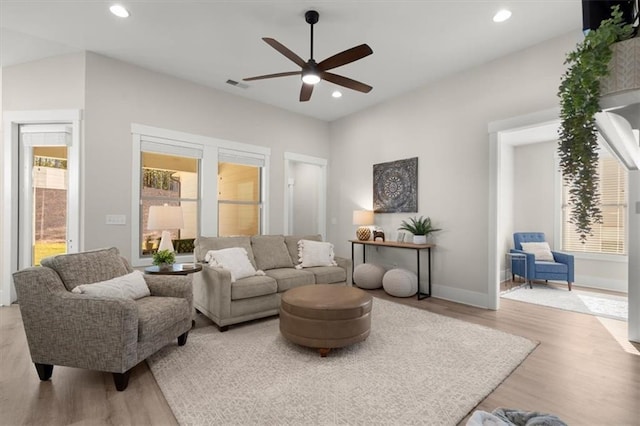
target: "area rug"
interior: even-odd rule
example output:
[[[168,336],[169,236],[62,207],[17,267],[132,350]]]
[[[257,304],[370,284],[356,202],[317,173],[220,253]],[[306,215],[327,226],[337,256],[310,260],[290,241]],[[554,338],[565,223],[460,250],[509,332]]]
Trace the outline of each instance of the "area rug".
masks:
[[[536,343],[521,337],[388,301],[374,298],[371,334],[366,341],[333,351],[325,358],[321,358],[317,351],[288,342],[279,333],[277,318],[232,327],[222,334],[213,326],[198,327],[191,331],[186,346],[169,345],[148,359],[149,366],[179,423],[183,425],[294,425],[393,424],[456,425],[519,365],[535,347]]]
[[[627,321],[628,315],[628,301],[627,297],[607,294],[590,292],[577,290],[575,288],[571,291],[565,288],[559,288],[542,284],[538,284],[534,283],[532,290],[528,285],[524,285],[503,293],[501,297],[513,300],[542,305],[555,308],[594,315],[618,320]]]

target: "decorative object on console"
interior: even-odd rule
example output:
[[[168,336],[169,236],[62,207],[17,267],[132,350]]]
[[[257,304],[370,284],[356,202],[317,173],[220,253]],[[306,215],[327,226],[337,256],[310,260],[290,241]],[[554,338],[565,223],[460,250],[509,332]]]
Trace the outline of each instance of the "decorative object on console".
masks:
[[[359,226],[356,232],[357,238],[362,241],[369,240],[371,237],[371,231],[369,227],[374,224],[374,212],[369,210],[354,210],[353,213],[353,224]]]
[[[165,250],[159,250],[153,254],[153,264],[158,266],[162,269],[163,266],[171,265],[175,263],[175,253],[172,251],[164,249]]]
[[[147,229],[152,230],[158,230],[162,231],[162,236],[158,251],[165,250],[174,251],[171,236],[169,229],[179,229],[184,227],[182,208],[179,206],[169,206],[167,203],[162,206],[150,206]]]
[[[417,189],[418,157],[379,164],[373,164],[373,201],[374,212],[379,213],[412,212],[417,212]]]
[[[377,238],[381,238],[384,243],[385,241],[385,235],[383,231],[381,230],[374,230],[373,234],[373,238],[374,242]]]
[[[411,217],[408,221],[402,221],[400,226],[397,230],[404,230],[409,232],[414,235],[413,240],[414,244],[426,244],[428,235],[441,229],[433,227],[430,217],[425,218],[422,216],[419,218],[415,217]]]

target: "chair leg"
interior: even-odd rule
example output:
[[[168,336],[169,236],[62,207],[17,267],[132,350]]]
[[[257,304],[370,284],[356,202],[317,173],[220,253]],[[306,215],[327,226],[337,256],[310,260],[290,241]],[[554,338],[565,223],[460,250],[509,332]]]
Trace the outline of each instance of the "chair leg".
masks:
[[[224,326],[218,326],[219,332],[224,332],[228,331],[229,327],[228,325]]]
[[[188,331],[178,336],[178,344],[179,346],[183,346],[186,344],[189,332]]]
[[[531,290],[533,288],[532,285],[532,280],[530,279],[528,280],[529,284]]]
[[[113,377],[115,386],[118,392],[119,391],[123,391],[127,388],[130,375],[131,369],[123,373],[113,373]]]
[[[571,291],[572,289],[572,283],[570,282],[568,282],[568,290]]]
[[[46,381],[50,379],[52,375],[53,365],[48,364],[34,363],[36,369],[39,377],[41,381]]]

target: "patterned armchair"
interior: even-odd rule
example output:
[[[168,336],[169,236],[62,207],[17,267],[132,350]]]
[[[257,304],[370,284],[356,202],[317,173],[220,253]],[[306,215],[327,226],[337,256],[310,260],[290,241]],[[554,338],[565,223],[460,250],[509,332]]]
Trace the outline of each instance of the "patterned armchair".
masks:
[[[513,234],[515,248],[510,250],[511,253],[517,253],[525,256],[525,263],[522,260],[512,256],[511,261],[511,269],[513,274],[520,276],[529,282],[530,286],[533,280],[556,280],[567,281],[569,291],[571,291],[572,282],[574,281],[574,259],[573,255],[555,251],[551,251],[552,258],[547,261],[537,260],[534,254],[523,250],[522,243],[545,243],[545,233],[537,232],[520,232]]]
[[[148,295],[135,299],[128,297],[114,297],[95,294],[95,284],[89,294],[79,294],[74,288],[86,284],[93,284],[126,276],[137,276],[140,283],[140,273],[131,274],[133,270],[127,261],[120,256],[116,247],[87,252],[61,255],[43,259],[41,267],[30,267],[13,274],[20,308],[31,357],[41,381],[47,380],[51,377],[54,365],[59,365],[111,372],[118,392],[127,388],[131,368],[176,338],[180,347],[186,343],[193,316],[193,298],[190,278],[182,276],[142,275],[148,290],[142,285]]]

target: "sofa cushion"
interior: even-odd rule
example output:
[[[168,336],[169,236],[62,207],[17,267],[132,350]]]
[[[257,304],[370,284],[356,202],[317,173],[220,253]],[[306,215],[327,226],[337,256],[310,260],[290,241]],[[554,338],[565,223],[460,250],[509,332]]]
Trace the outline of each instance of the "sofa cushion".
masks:
[[[138,309],[138,341],[150,340],[155,336],[179,322],[192,317],[187,299],[172,297],[161,297],[151,296],[136,300],[136,305]]]
[[[246,299],[276,293],[278,288],[276,281],[274,278],[266,276],[253,276],[241,279],[232,284],[231,289],[231,300],[235,300]]]
[[[315,284],[315,276],[313,273],[306,270],[299,270],[292,268],[282,268],[278,269],[273,269],[265,271],[266,275],[274,278],[277,282],[278,292],[282,292],[292,288],[304,285]]]
[[[197,262],[204,262],[207,252],[211,250],[217,250],[236,247],[243,247],[247,252],[248,257],[253,266],[256,267],[256,265],[251,245],[251,241],[250,237],[238,236],[240,237],[198,237],[195,241],[194,255]]]
[[[542,273],[547,273],[568,274],[568,265],[560,263],[543,261],[535,261],[535,270],[537,274]]]
[[[76,286],[72,291],[73,293],[84,294],[100,297],[111,297],[136,300],[143,297],[150,296],[150,291],[146,283],[142,272],[137,270],[128,274],[117,277],[110,280],[103,281],[90,284],[84,284]]]
[[[257,235],[251,237],[251,243],[257,268],[266,271],[270,269],[281,268],[293,268],[293,264],[285,243],[283,235]]]
[[[120,256],[117,248],[113,247],[111,248],[94,250],[80,253],[64,254],[46,258],[41,260],[41,265],[53,269],[58,273],[66,288],[70,291],[77,286],[83,284],[90,284],[102,281],[106,281],[129,273],[125,264]]]
[[[304,268],[305,272],[306,271],[312,272],[315,276],[315,284],[324,284],[339,283],[346,282],[347,276],[345,269],[337,266],[322,266],[318,267]]]
[[[299,257],[299,251],[298,242],[301,240],[306,240],[322,242],[322,237],[319,233],[315,235],[291,235],[285,236],[285,243],[287,247],[289,254],[294,265],[300,264]]]

